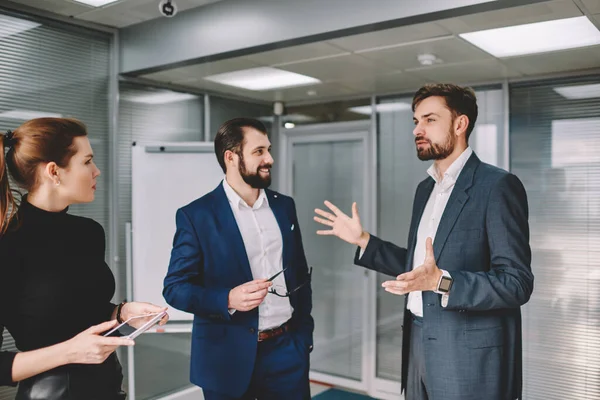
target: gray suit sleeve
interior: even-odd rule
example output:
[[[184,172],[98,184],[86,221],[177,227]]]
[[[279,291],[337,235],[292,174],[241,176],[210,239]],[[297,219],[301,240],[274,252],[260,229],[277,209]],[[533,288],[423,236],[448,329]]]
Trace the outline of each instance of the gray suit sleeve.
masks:
[[[407,249],[398,246],[390,242],[384,241],[373,235],[371,235],[369,242],[365,250],[364,254],[360,257],[360,247],[356,250],[354,264],[392,276],[396,276],[406,272],[406,267]]]
[[[522,184],[518,178],[511,174],[507,174],[497,182],[492,190],[486,213],[486,228],[490,250],[491,268],[488,272],[451,271],[454,282],[449,295],[446,310],[462,309],[479,311],[508,308],[517,308],[526,303],[532,294],[534,277],[531,270],[531,253],[529,242],[528,209],[526,193]]]

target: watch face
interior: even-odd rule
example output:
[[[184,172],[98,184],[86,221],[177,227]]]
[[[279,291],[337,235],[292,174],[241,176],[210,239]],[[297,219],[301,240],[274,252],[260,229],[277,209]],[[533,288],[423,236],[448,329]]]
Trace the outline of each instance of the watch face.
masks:
[[[448,292],[450,289],[452,283],[452,279],[449,278],[444,276],[445,277],[442,277],[439,287],[440,292],[441,291]]]

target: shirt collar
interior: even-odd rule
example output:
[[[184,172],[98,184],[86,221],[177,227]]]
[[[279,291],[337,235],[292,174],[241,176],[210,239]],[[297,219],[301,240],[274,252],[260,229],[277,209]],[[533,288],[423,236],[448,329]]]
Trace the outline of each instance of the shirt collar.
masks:
[[[242,207],[250,208],[247,204],[228,183],[226,177],[223,180],[223,187],[226,195],[230,203],[231,204],[239,209]],[[256,209],[260,208],[264,206],[269,206],[268,200],[264,189],[260,189],[259,196],[255,204],[251,208]]]
[[[471,155],[473,154],[473,150],[468,146],[463,152],[450,166],[445,173],[443,179],[442,177],[442,182],[438,182],[437,169],[435,163],[431,165],[427,171],[430,176],[434,179],[437,184],[444,183],[443,187],[447,185],[452,185],[455,183]]]

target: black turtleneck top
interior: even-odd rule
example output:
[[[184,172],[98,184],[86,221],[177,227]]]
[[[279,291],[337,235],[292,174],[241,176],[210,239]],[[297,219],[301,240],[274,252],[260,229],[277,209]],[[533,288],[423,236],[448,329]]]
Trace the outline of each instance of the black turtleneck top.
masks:
[[[8,232],[0,237],[0,342],[2,326],[6,328],[14,338],[17,348],[22,351],[29,351],[53,345],[67,340],[93,325],[109,320],[115,307],[111,302],[115,289],[115,282],[111,271],[105,261],[105,239],[103,227],[93,220],[68,214],[66,209],[61,212],[48,212],[31,205],[24,196],[18,212],[18,222],[12,225]],[[0,352],[0,385],[12,385],[12,365],[16,352]]]

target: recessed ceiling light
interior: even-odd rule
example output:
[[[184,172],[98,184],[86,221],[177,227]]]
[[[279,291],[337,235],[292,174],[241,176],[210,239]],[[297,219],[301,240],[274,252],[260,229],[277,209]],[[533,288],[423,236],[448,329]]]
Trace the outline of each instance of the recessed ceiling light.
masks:
[[[292,122],[286,122],[284,125],[285,128],[287,129],[291,129],[295,127],[295,124]]]
[[[73,0],[76,2],[85,4],[90,6],[97,7],[101,7],[108,4],[115,2],[119,0]]]
[[[41,24],[27,20],[13,17],[5,15],[0,15],[0,38],[8,37],[16,34],[21,33],[34,28],[41,26]]]
[[[37,118],[61,118],[62,116],[61,114],[30,110],[15,109],[7,111],[0,113],[0,118],[6,119],[10,119],[21,120],[25,121]]]
[[[390,103],[382,103],[376,105],[376,112],[381,113],[401,111],[411,110],[411,104],[407,103],[399,102],[394,102]],[[352,107],[347,110],[355,113],[367,115],[371,115],[372,111],[372,105],[362,106]]]
[[[581,99],[596,98],[600,98],[600,84],[589,84],[585,85],[577,85],[558,87],[552,89],[559,94],[567,99]]]
[[[321,81],[315,78],[291,72],[269,67],[259,67],[250,69],[231,72],[214,75],[203,78],[203,79],[225,85],[232,86],[249,90],[259,91],[301,86],[320,83]]]
[[[191,94],[187,93],[183,93],[171,91],[158,91],[151,93],[138,93],[125,96],[122,97],[122,100],[136,103],[151,104],[164,104],[188,100],[197,99],[198,96]]]
[[[506,57],[547,52],[590,46],[600,44],[600,32],[586,16],[577,17],[506,27],[461,34],[460,36],[474,45],[496,57]]]

